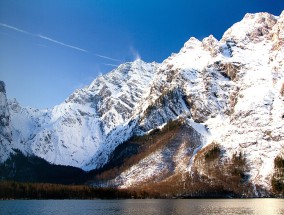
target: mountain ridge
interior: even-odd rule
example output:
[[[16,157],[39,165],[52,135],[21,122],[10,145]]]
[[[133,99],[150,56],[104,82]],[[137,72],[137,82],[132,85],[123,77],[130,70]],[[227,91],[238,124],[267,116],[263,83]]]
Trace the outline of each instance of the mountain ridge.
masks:
[[[204,170],[198,168],[198,163],[203,162],[199,152],[217,142],[222,151],[220,162],[233,159],[240,151],[246,160],[245,177],[252,187],[249,195],[257,196],[266,195],[272,187],[271,180],[274,176],[274,159],[284,152],[283,114],[284,59],[284,11],[279,17],[266,13],[246,14],[244,18],[226,31],[219,42],[211,35],[200,41],[193,37],[188,40],[178,54],[173,54],[161,63],[146,63],[141,60],[123,64],[109,73],[96,79],[87,87],[76,91],[60,105],[48,110],[40,110],[23,108],[14,101],[7,102],[3,82],[0,86],[1,116],[0,138],[2,143],[0,149],[2,162],[9,157],[9,153],[13,153],[13,148],[18,149],[24,153],[39,156],[54,164],[69,165],[88,170],[98,169],[107,164],[112,152],[121,144],[135,136],[144,136],[156,129],[162,129],[172,121],[179,120],[183,121],[188,130],[188,142],[193,134],[200,135],[200,145],[184,146],[180,139],[175,142],[181,148],[170,151],[165,147],[155,151],[112,179],[115,186],[128,187],[140,185],[155,177],[159,183],[179,174],[195,174],[213,179],[217,176],[206,173],[208,166],[203,165]],[[181,164],[172,166],[173,171],[165,176],[161,173],[167,170],[156,166],[167,166],[173,163]],[[175,150],[176,156],[171,155]],[[142,177],[146,180],[139,181]]]

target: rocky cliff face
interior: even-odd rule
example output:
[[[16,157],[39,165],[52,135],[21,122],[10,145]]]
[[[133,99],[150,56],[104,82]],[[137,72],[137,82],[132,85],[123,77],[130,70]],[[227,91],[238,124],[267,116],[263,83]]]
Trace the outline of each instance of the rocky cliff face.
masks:
[[[2,162],[6,160],[9,156],[10,151],[11,153],[10,147],[12,139],[11,125],[10,116],[6,95],[6,92],[5,85],[3,81],[0,81],[0,155],[1,153],[0,161]]]
[[[248,14],[239,22],[226,31],[220,42],[211,35],[201,41],[191,38],[178,53],[171,56],[160,64],[149,64],[140,60],[122,65],[108,74],[97,78],[90,86],[76,91],[63,103],[50,110],[38,110],[22,108],[14,101],[7,104],[5,94],[0,89],[1,103],[1,122],[1,153],[6,156],[11,148],[16,148],[26,153],[36,155],[52,163],[76,166],[88,170],[99,168],[109,162],[109,158],[117,146],[136,136],[146,136],[156,129],[161,130],[170,122],[177,120],[182,122],[179,130],[172,134],[166,142],[142,142],[145,144],[156,145],[151,152],[143,148],[143,155],[126,169],[121,169],[111,182],[122,187],[136,186],[152,180],[161,182],[181,174],[183,179],[188,175],[194,174],[212,180],[218,176],[210,174],[202,156],[207,156],[205,149],[209,149],[214,142],[220,149],[219,158],[211,165],[223,164],[240,159],[236,154],[241,154],[246,164],[241,178],[251,185],[250,195],[266,195],[256,190],[270,190],[272,177],[274,170],[274,159],[284,151],[284,71],[284,24],[284,11],[279,17],[266,13]]]

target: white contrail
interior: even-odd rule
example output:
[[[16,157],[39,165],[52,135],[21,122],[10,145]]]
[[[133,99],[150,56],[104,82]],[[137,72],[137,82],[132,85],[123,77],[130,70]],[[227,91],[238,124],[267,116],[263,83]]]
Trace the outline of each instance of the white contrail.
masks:
[[[53,39],[46,36],[40,35],[34,35],[42,39],[44,39],[57,44],[70,48],[80,51],[85,52],[89,52],[86,50],[75,46],[69,45],[67,44]]]
[[[14,30],[25,34],[31,35],[35,36],[34,35],[28,32],[23,30],[9,25],[2,23],[0,23],[1,26]]]
[[[38,34],[31,33],[27,31],[23,30],[13,26],[2,23],[0,23],[1,26],[14,30],[19,32],[33,36],[49,41],[57,44],[63,46],[74,49],[80,51],[84,52],[88,52],[87,50],[74,46],[61,42],[46,36]]]
[[[0,23],[0,26],[14,30],[28,35],[40,38],[56,44],[80,51],[82,52],[89,53],[87,50],[71,45],[64,43],[46,36],[39,34],[30,33],[30,32],[23,30],[13,26],[2,23]],[[113,58],[103,55],[96,53],[95,56],[105,59],[118,62],[122,62],[121,60]]]
[[[106,56],[98,54],[94,54],[97,56],[101,58],[102,58],[114,61],[119,62],[123,62],[121,60],[113,58]]]

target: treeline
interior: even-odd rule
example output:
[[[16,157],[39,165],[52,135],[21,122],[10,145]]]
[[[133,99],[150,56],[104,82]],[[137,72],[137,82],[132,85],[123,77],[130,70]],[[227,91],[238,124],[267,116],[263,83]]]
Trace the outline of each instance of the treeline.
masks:
[[[229,197],[251,197],[255,196],[255,187],[249,182],[249,167],[243,153],[238,151],[229,158],[222,157],[225,151],[220,144],[214,142],[198,152],[193,165],[191,174],[187,173],[173,174],[161,181],[149,181],[127,190],[136,198],[203,198],[208,197],[212,198]],[[92,183],[98,186],[114,186],[112,179],[156,150],[168,144],[172,138],[176,135],[183,124],[181,120],[177,120],[171,122],[161,130],[156,129],[147,135],[133,138],[120,146],[113,156],[114,160],[123,160],[122,164],[116,165],[120,162],[115,163],[102,171],[96,174],[92,181]],[[129,148],[135,145],[135,154],[130,154],[122,159],[121,152],[126,151],[130,152]],[[261,193],[269,193],[261,187],[256,187]]]
[[[37,183],[23,183],[6,181],[2,181],[0,184],[0,199],[105,199],[126,198],[130,198],[131,194],[128,190],[124,190],[110,188],[95,188],[90,186],[80,185],[63,185],[59,184]]]
[[[224,157],[225,150],[220,144],[213,142],[198,152],[192,165],[191,174],[187,173],[175,173],[160,181],[149,181],[129,189],[117,189],[112,181],[117,176],[122,172],[128,169],[153,152],[163,147],[167,146],[183,127],[183,120],[176,120],[170,122],[161,129],[156,129],[144,136],[134,137],[117,147],[111,156],[110,162],[102,169],[89,172],[85,172],[77,168],[50,164],[42,159],[35,157],[27,157],[18,151],[9,159],[5,163],[0,165],[0,195],[0,199],[100,199],[133,198],[210,198],[233,197],[251,197],[255,196],[255,190],[267,195],[284,197],[284,158],[280,156],[276,157],[274,163],[275,171],[272,180],[272,190],[268,191],[261,187],[256,187],[250,183],[249,177],[249,166],[242,152],[237,152],[229,158]],[[91,184],[98,187],[82,185],[67,185],[72,183],[77,184]],[[33,182],[38,183],[26,183],[12,182],[10,181]]]
[[[80,169],[75,167],[58,165],[48,163],[48,162],[41,158],[34,156],[25,156],[22,152],[18,150],[13,150],[16,152],[13,154],[11,154],[10,158],[0,165],[0,179],[2,180],[24,182],[51,183],[60,184],[83,184],[86,179],[87,173]]]
[[[243,153],[239,152],[234,153],[231,158],[224,159],[223,155],[224,149],[217,143],[212,143],[197,153],[192,169],[191,173],[186,172],[173,175],[162,181],[156,182],[149,182],[132,188],[132,195],[138,198],[226,198],[231,197],[240,198],[251,197],[255,196],[254,187],[249,181],[248,168],[247,162]],[[256,189],[265,192],[261,187],[256,187]]]
[[[176,136],[185,122],[181,119],[177,119],[179,120],[170,121],[161,129],[157,128],[153,130],[148,134],[143,136],[137,136],[133,137],[129,140],[119,145],[110,156],[110,162],[101,169],[91,172],[89,177],[91,182],[98,185],[108,183],[111,187],[111,180],[118,176],[120,174],[128,169],[132,166],[137,164],[143,159],[148,156],[152,153],[169,144],[172,139]]]
[[[283,197],[284,195],[284,157],[281,156],[277,156],[274,161],[274,173],[271,181],[272,187],[272,191],[278,196]]]
[[[260,187],[253,186],[249,181],[249,174],[248,176],[249,168],[243,152],[238,152],[234,153],[231,158],[224,158],[223,155],[225,151],[219,144],[214,142],[198,152],[195,159],[191,174],[187,173],[180,173],[170,176],[164,180],[155,182],[153,180],[128,189],[127,191],[133,198],[220,198],[235,197],[239,198],[244,197],[251,197],[255,196],[255,188],[263,193],[268,193]],[[110,176],[105,173],[100,176]]]

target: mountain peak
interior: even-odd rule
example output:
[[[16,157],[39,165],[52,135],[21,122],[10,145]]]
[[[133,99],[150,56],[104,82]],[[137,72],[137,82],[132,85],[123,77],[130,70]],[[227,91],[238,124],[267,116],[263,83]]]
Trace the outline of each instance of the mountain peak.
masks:
[[[284,18],[284,10],[283,10],[280,15],[279,17]]]
[[[264,12],[260,12],[262,13],[254,13],[256,14],[247,13],[241,21],[235,24],[225,32],[222,38],[222,41],[232,40],[242,42],[248,43],[250,41],[256,41],[254,42],[260,41],[262,37],[265,37],[271,30],[274,25],[275,25],[277,21],[277,17],[271,14]]]
[[[205,50],[209,51],[212,57],[216,56],[219,52],[219,41],[212,35],[210,35],[210,36],[203,39],[202,41],[202,45]]]
[[[135,63],[138,64],[136,63],[143,64],[147,63],[140,58],[138,58],[136,59],[131,63]]]
[[[191,49],[197,46],[200,46],[201,45],[201,41],[194,37],[192,37],[184,44],[184,48],[187,49]]]

